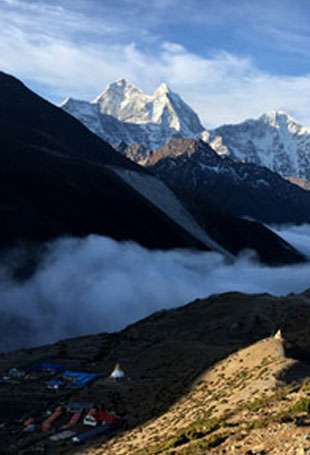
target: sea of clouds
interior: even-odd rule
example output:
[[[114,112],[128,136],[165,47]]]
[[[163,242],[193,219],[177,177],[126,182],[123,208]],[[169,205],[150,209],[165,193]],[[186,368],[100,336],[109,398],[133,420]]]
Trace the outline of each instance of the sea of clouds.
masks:
[[[49,343],[64,338],[98,332],[115,331],[160,309],[180,306],[197,298],[228,291],[241,291],[249,293],[268,292],[277,295],[285,295],[291,292],[301,292],[310,287],[310,263],[274,268],[258,263],[252,255],[242,255],[233,263],[229,263],[217,253],[178,250],[168,251],[151,251],[131,242],[118,242],[102,236],[92,235],[84,239],[66,238],[50,243],[37,271],[28,280],[16,281],[9,272],[5,260],[0,269],[0,322],[3,326],[0,332],[0,350],[6,350]],[[310,257],[310,225],[283,227],[275,230],[293,245]]]

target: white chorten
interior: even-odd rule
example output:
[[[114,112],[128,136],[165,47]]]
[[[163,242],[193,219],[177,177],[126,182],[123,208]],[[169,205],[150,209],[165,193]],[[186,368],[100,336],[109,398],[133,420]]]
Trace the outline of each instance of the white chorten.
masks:
[[[121,369],[120,365],[117,363],[114,368],[114,369],[111,374],[110,377],[114,379],[122,379],[126,376],[125,372]]]
[[[282,341],[283,341],[283,338],[282,333],[280,328],[276,333],[275,332],[274,339],[276,339]]]

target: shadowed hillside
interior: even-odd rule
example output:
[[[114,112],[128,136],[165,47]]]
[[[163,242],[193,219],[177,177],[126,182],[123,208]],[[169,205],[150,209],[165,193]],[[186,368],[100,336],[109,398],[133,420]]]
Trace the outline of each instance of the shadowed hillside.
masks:
[[[38,243],[65,235],[83,236],[96,233],[106,235],[117,240],[132,240],[149,248],[188,248],[220,251],[230,257],[244,248],[250,247],[257,250],[261,260],[273,264],[293,263],[303,261],[305,257],[262,225],[264,240],[260,243],[256,227],[248,224],[244,229],[252,233],[250,242],[241,242],[235,220],[227,215],[224,222],[217,220],[217,216],[210,218],[210,231],[212,235],[208,235],[209,226],[205,225],[204,231],[182,205],[173,192],[147,171],[124,157],[90,131],[70,115],[38,96],[13,77],[0,72],[0,125],[2,133],[0,139],[1,154],[0,159],[0,248],[19,244]],[[240,219],[238,224],[245,225]],[[223,243],[218,245],[217,238]],[[232,236],[230,225],[234,232]]]
[[[89,447],[99,447],[98,451],[91,449],[89,453],[126,454],[131,453],[174,453],[176,446],[182,448],[181,453],[195,453],[193,448],[186,450],[199,440],[199,447],[209,447],[210,437],[225,429],[225,436],[216,441],[219,447],[223,441],[227,445],[232,437],[242,436],[247,437],[256,426],[248,424],[266,414],[270,395],[274,404],[274,412],[270,414],[266,425],[287,425],[286,420],[280,421],[278,405],[281,395],[290,396],[281,408],[290,414],[289,408],[304,395],[304,386],[298,385],[299,395],[292,395],[291,385],[296,382],[296,374],[290,377],[289,369],[299,371],[298,382],[308,378],[308,368],[298,361],[289,360],[282,355],[288,346],[290,356],[309,352],[309,339],[306,328],[310,317],[310,302],[309,293],[278,298],[266,294],[254,295],[228,293],[193,302],[181,308],[157,313],[142,321],[132,325],[119,333],[98,335],[62,341],[50,346],[2,355],[0,365],[2,374],[13,366],[20,368],[42,359],[64,364],[67,368],[100,373],[104,376],[85,389],[66,393],[47,390],[44,381],[32,382],[22,380],[12,384],[2,384],[0,389],[2,418],[11,412],[11,419],[19,418],[37,410],[42,413],[62,402],[81,401],[103,402],[107,408],[126,419],[126,427],[120,430],[122,434],[106,441],[103,437],[91,443]],[[0,437],[1,447],[8,447],[4,453],[33,453],[40,448],[45,453],[78,453],[68,442],[52,443],[46,434],[38,433],[26,435],[17,430],[12,437],[9,431],[1,429]],[[106,378],[118,360],[131,379],[118,384],[111,384]],[[256,343],[273,335],[281,327],[285,341],[267,341],[262,345]],[[298,406],[287,418],[290,426],[299,412]],[[248,346],[247,352],[239,352]]]

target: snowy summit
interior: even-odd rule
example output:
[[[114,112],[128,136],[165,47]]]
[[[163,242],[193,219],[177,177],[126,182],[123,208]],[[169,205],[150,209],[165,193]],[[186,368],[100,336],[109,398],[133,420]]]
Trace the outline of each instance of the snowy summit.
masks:
[[[78,119],[97,135],[117,148],[122,152],[126,146],[136,144],[140,146],[139,153],[134,153],[130,158],[142,165],[147,164],[147,158],[152,150],[157,149],[168,143],[172,139],[201,139],[206,142],[221,156],[228,156],[232,159],[238,161],[252,163],[266,167],[284,177],[292,177],[310,180],[310,129],[301,125],[285,112],[281,111],[272,111],[254,119],[250,119],[238,124],[224,125],[209,131],[204,128],[197,114],[184,102],[180,96],[172,91],[165,82],[161,84],[152,95],[148,95],[124,78],[112,83],[96,98],[91,102],[76,100],[69,98],[62,104],[62,108]]]
[[[132,144],[142,144],[150,149],[158,148],[174,137],[185,138],[194,138],[199,136],[204,130],[197,114],[175,93],[164,82],[157,88],[152,95],[148,95],[124,78],[110,84],[100,95],[90,102],[76,100],[69,98],[62,104],[62,108],[83,122],[86,126],[103,139],[117,146],[121,143]]]
[[[239,124],[227,125],[222,126],[212,131],[209,140],[213,148],[219,153],[223,155],[228,155],[233,159],[240,161],[249,162],[266,167],[275,172],[285,177],[294,176],[310,180],[310,129],[301,125],[297,122],[288,114],[282,111],[272,111],[254,119],[249,119]]]

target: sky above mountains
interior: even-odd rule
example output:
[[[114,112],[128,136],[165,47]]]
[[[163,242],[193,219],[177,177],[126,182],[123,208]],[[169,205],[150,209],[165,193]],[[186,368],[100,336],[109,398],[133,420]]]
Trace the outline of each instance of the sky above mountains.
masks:
[[[149,94],[164,80],[196,110],[207,127],[213,127],[223,123],[233,123],[274,109],[287,111],[304,124],[310,125],[310,104],[308,100],[310,89],[310,28],[310,2],[306,0],[153,0],[146,2],[142,0],[0,0],[0,69],[13,74],[22,79],[33,89],[54,102],[59,102],[68,95],[83,99],[91,99],[98,95],[109,82],[125,77]]]

